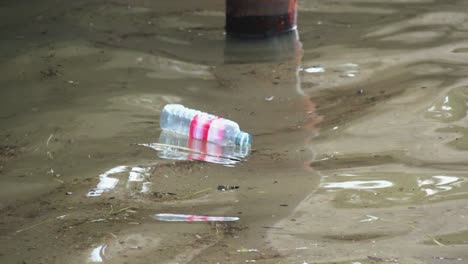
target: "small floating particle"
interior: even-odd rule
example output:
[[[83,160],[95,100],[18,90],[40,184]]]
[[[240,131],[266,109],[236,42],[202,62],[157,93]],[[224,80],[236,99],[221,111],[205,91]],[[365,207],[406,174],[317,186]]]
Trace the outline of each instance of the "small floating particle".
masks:
[[[105,219],[96,219],[89,222],[92,222],[90,223],[97,222],[102,222],[107,220]]]
[[[357,75],[355,73],[351,73],[347,72],[349,73],[344,73],[344,74],[340,76],[342,77],[354,77]]]
[[[367,215],[365,216],[369,218],[359,221],[360,222],[372,222],[378,220],[379,220],[379,218],[375,216],[371,215]]]
[[[239,186],[231,186],[219,185],[217,188],[218,191],[222,191],[233,190],[238,189],[241,187]]]
[[[241,253],[250,252],[259,252],[258,249],[248,249],[244,248],[242,249],[238,249],[237,252],[243,252]]]
[[[325,72],[325,69],[323,67],[319,66],[314,66],[304,69],[305,72],[310,73],[321,73]]]
[[[309,248],[307,247],[297,247],[299,248],[295,248],[295,250],[305,250]]]

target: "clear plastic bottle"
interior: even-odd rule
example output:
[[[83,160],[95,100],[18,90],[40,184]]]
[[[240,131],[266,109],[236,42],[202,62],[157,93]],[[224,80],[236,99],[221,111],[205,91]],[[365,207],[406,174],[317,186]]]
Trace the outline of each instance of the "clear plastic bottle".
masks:
[[[224,146],[229,145],[238,145],[242,146],[251,144],[251,137],[248,133],[241,131],[238,124],[232,121],[199,111],[187,108],[179,104],[168,104],[162,110],[160,118],[160,127],[164,130],[188,136],[188,137],[207,141]]]

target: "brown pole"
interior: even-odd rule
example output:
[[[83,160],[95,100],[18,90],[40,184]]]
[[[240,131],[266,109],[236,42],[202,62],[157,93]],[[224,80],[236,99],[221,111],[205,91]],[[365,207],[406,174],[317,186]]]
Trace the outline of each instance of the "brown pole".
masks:
[[[226,0],[226,32],[228,35],[250,37],[264,37],[273,36],[293,30],[297,27],[297,0]]]

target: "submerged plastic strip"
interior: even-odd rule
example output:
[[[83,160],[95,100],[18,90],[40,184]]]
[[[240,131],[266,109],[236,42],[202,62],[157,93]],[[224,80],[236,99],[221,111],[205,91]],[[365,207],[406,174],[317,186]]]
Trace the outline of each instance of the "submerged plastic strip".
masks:
[[[214,216],[203,216],[195,215],[175,214],[156,214],[152,217],[156,220],[162,221],[177,222],[204,222],[221,221],[225,222],[226,221],[238,221],[239,219],[238,217],[234,217]]]

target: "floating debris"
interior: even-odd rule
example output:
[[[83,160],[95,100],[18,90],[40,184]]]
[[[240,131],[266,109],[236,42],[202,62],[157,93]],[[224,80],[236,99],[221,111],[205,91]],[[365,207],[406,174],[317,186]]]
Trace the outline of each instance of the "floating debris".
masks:
[[[368,259],[373,262],[381,262],[394,263],[398,263],[398,259],[396,258],[384,258],[373,256],[367,256]]]
[[[357,67],[360,65],[353,63],[344,63],[346,64],[342,64],[342,66],[347,67]]]
[[[305,72],[310,73],[321,73],[325,72],[325,69],[323,67],[319,66],[311,66],[313,67],[305,68],[304,70]]]
[[[348,78],[356,77],[356,73],[352,72],[346,72],[341,75],[339,76],[342,77],[350,77]]]
[[[379,220],[379,218],[375,216],[369,215],[365,215],[369,218],[359,221],[360,222],[372,222],[378,220]]]
[[[193,109],[187,108],[179,104],[166,104],[162,110],[160,116],[160,126],[162,130],[182,135],[187,137],[190,139],[197,139],[203,141],[207,141],[222,146],[230,145],[245,146],[250,146],[252,139],[251,135],[239,129],[239,125],[234,121],[226,119],[210,114]],[[189,123],[182,121],[186,119],[191,121]],[[224,131],[234,131],[229,133],[224,133]]]
[[[238,189],[241,187],[239,186],[231,186],[219,185],[217,188],[218,191],[225,191]]]
[[[107,220],[105,219],[101,218],[103,219],[97,219],[89,221],[92,223],[95,222],[102,222]]]
[[[250,252],[259,252],[259,250],[255,249],[248,249],[244,248],[242,249],[238,249],[237,252],[245,253]]]
[[[213,216],[204,216],[194,215],[176,214],[172,214],[168,213],[170,214],[156,214],[152,217],[156,220],[162,221],[177,222],[210,222],[219,221],[223,222],[230,221],[237,221],[240,219],[237,217]]]
[[[305,250],[309,248],[307,247],[299,247],[295,248],[295,250]]]
[[[454,261],[454,260],[458,261],[462,261],[464,259],[460,258],[448,257],[439,256],[435,256],[437,257],[432,257],[437,260],[441,260]]]

